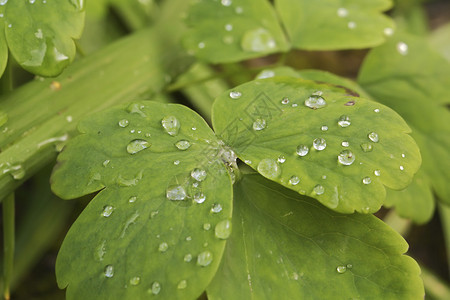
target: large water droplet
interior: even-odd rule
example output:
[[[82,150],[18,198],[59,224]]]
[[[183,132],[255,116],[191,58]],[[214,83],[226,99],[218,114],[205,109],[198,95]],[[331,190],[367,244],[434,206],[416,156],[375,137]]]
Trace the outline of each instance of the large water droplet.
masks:
[[[336,268],[336,269],[338,273],[342,274],[346,272],[347,271],[347,267],[343,265],[341,265]]]
[[[325,188],[321,185],[316,185],[313,190],[313,192],[317,195],[321,195],[325,192]]]
[[[315,138],[313,142],[313,146],[316,150],[321,151],[325,149],[326,147],[326,143],[325,139],[321,138]]]
[[[153,282],[151,289],[151,293],[155,295],[159,294],[161,290],[161,284],[159,282],[155,281],[156,282]]]
[[[178,148],[178,149],[183,151],[188,149],[191,145],[189,141],[185,140],[181,140],[179,141],[174,145]]]
[[[113,265],[107,265],[104,270],[104,273],[107,278],[110,278],[114,276],[114,269]]]
[[[140,277],[138,276],[134,276],[136,277],[133,277],[129,280],[131,281],[129,281],[132,286],[136,286],[139,285],[140,281]]]
[[[127,119],[123,119],[119,121],[118,124],[120,127],[124,128],[128,126],[129,125],[129,121]]]
[[[216,213],[218,213],[222,211],[222,207],[221,205],[216,203],[215,205],[214,203],[211,209],[211,212]]]
[[[344,150],[338,155],[338,159],[339,163],[343,164],[344,165],[351,165],[355,160],[355,156],[352,151],[348,150]]]
[[[272,159],[268,158],[264,159],[262,159],[259,163],[257,167],[258,172],[262,175],[270,179],[274,179],[279,177],[281,174],[281,170],[276,161]]]
[[[161,252],[165,252],[167,251],[169,247],[167,243],[165,242],[163,242],[159,245],[158,250]]]
[[[319,109],[325,107],[327,103],[326,102],[324,98],[322,96],[313,94],[308,98],[305,100],[304,105],[312,109]]]
[[[371,183],[371,178],[369,177],[364,177],[362,180],[363,184],[367,185]]]
[[[256,119],[253,124],[253,130],[258,131],[262,130],[266,128],[266,121],[263,119]]]
[[[297,155],[302,156],[300,157],[306,156],[309,152],[309,148],[305,145],[302,144],[298,146],[296,150]]]
[[[138,139],[136,139],[132,141],[127,145],[127,152],[131,154],[135,154],[141,151],[150,147],[151,145],[152,144],[144,140]]]
[[[101,214],[104,217],[108,217],[112,214],[115,209],[113,206],[109,205],[106,206],[105,205]]]
[[[346,115],[342,115],[342,117],[341,115],[338,121],[338,125],[345,128],[346,127],[350,126],[351,125],[351,121],[349,116]]]
[[[201,253],[200,253],[197,258],[197,265],[204,267],[208,266],[212,261],[213,259],[213,254],[209,251],[205,251]]]
[[[241,46],[244,51],[253,52],[268,52],[277,48],[276,42],[274,38],[270,32],[263,28],[257,28],[259,29],[250,30],[246,31],[243,36],[241,42]]]
[[[364,153],[365,152],[371,152],[373,149],[373,145],[369,143],[364,143],[360,145],[360,146]]]
[[[167,199],[171,200],[180,201],[185,199],[186,197],[186,192],[184,188],[182,186],[178,185],[179,186],[172,186],[167,189],[166,194]]]
[[[187,282],[186,280],[182,280],[178,283],[177,288],[180,289],[185,289],[187,286]]]
[[[205,195],[202,193],[196,193],[193,198],[195,202],[200,204],[204,202],[206,199]]]
[[[232,229],[232,224],[230,220],[221,220],[215,227],[215,236],[220,239],[226,239],[230,236]]]
[[[230,98],[235,99],[239,99],[242,95],[242,93],[238,91],[231,91],[229,94]]]
[[[207,172],[206,171],[202,169],[197,168],[191,171],[191,177],[195,179],[196,180],[201,182],[201,181],[205,180],[206,176],[207,176]]]
[[[161,123],[163,127],[168,134],[172,136],[176,136],[178,133],[181,125],[177,118],[173,116],[167,116],[162,119]]]
[[[373,132],[372,132],[368,134],[368,138],[373,142],[377,143],[379,141],[379,137],[377,133]]]
[[[289,180],[289,184],[292,185],[297,185],[300,181],[300,179],[298,177],[294,175],[295,176],[292,176]]]

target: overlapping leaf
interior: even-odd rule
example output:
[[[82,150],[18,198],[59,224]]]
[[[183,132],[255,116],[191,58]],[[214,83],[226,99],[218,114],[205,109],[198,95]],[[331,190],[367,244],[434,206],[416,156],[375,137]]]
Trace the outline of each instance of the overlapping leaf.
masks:
[[[413,130],[412,135],[419,145],[423,159],[423,168],[430,184],[441,199],[450,204],[450,187],[448,183],[450,179],[450,122],[450,113],[444,104],[449,102],[448,88],[450,77],[450,64],[432,50],[423,39],[406,35],[398,35],[389,40],[386,44],[372,50],[365,60],[359,74],[358,83],[378,101],[396,110],[406,120]]]
[[[4,31],[4,23],[0,21],[0,77],[1,77],[6,67],[8,59],[8,51],[5,34]],[[4,14],[4,10],[2,6],[0,6],[0,15]]]
[[[398,234],[373,216],[356,214],[350,215],[341,215],[330,211],[308,197],[299,195],[257,175],[246,175],[236,186],[234,196],[236,201],[233,219],[233,232],[227,243],[223,261],[215,278],[207,290],[209,299],[213,300],[222,299],[423,299],[424,291],[417,264],[410,257],[402,255],[407,249],[407,244]]]
[[[0,21],[5,27],[6,41],[11,53],[19,64],[27,70],[33,73],[45,76],[56,76],[74,59],[75,53],[75,47],[73,39],[80,37],[83,28],[84,16],[84,1],[80,0],[48,1],[41,0],[19,1],[10,0],[4,1],[2,12],[3,16]]]
[[[213,124],[217,134],[236,151],[237,156],[264,176],[300,193],[312,196],[328,207],[340,212],[349,213],[356,211],[368,213],[378,210],[385,200],[385,186],[394,189],[402,189],[406,187],[419,167],[421,160],[418,148],[414,141],[408,134],[410,130],[404,121],[392,110],[380,104],[352,95],[344,88],[287,77],[278,77],[249,82],[225,93],[216,99],[213,109]]]
[[[73,225],[65,239],[58,256],[56,270],[58,283],[61,288],[67,287],[67,299],[88,299],[95,295],[97,299],[143,299],[155,294],[164,299],[193,299],[199,296],[209,283],[218,268],[224,248],[228,221],[232,210],[232,193],[230,176],[221,160],[222,154],[227,153],[218,143],[210,128],[196,113],[179,105],[161,104],[154,102],[137,102],[129,106],[110,109],[84,120],[78,127],[82,134],[72,140],[58,158],[59,163],[52,177],[52,190],[63,198],[73,198],[101,190]]]
[[[211,1],[207,0],[199,0],[189,10],[187,23],[192,29],[185,35],[185,44],[188,50],[200,58],[214,63],[223,62],[232,62],[262,56],[271,53],[288,50],[289,46],[272,6],[267,0],[244,0],[240,1],[222,0]]]

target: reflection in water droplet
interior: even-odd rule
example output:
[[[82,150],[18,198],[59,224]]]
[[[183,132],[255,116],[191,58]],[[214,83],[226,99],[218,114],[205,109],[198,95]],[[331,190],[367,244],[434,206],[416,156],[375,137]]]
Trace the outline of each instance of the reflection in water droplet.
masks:
[[[183,151],[188,149],[191,145],[189,141],[185,140],[182,140],[178,141],[175,145],[177,149],[178,147],[178,149]]]
[[[325,149],[326,147],[326,143],[325,139],[321,138],[315,138],[313,142],[313,146],[316,150],[321,151]]]
[[[343,164],[344,165],[351,165],[355,160],[355,156],[352,151],[348,150],[344,150],[338,155],[338,159],[339,163]]]
[[[168,245],[166,242],[164,242],[160,244],[158,248],[159,251],[161,252],[165,252],[167,251],[169,246]]]
[[[347,267],[342,265],[340,267],[339,265],[336,269],[338,273],[342,274],[346,272],[347,271]]]
[[[367,185],[371,183],[371,178],[369,177],[364,177],[362,180],[363,184]]]
[[[403,42],[398,42],[400,43],[397,43],[396,47],[398,52],[402,55],[407,55],[408,53],[408,46],[407,44]]]
[[[110,278],[114,276],[114,269],[113,265],[107,265],[104,270],[104,275],[108,278]]]
[[[180,201],[185,199],[186,197],[186,192],[184,188],[182,186],[178,185],[179,186],[172,186],[167,189],[166,194],[167,199],[170,200]]]
[[[231,91],[229,94],[230,98],[235,99],[239,99],[242,95],[242,93],[237,91]]]
[[[286,97],[284,97],[281,101],[281,103],[285,105],[288,104],[289,104],[290,100]]]
[[[177,288],[180,289],[185,289],[187,286],[187,282],[186,280],[182,280],[178,283]]]
[[[263,119],[256,119],[253,124],[253,130],[258,131],[262,130],[266,128],[266,121]]]
[[[141,151],[150,147],[151,145],[152,144],[144,140],[138,139],[136,139],[132,141],[127,145],[127,152],[130,154],[135,154]]]
[[[167,116],[162,119],[161,123],[163,127],[168,134],[172,136],[176,136],[178,133],[181,125],[177,118],[173,116]]]
[[[309,98],[305,100],[304,105],[312,109],[319,109],[325,107],[327,103],[326,102],[324,98],[319,95],[314,94],[309,97]]]
[[[200,253],[197,258],[197,265],[204,267],[208,266],[212,261],[213,259],[213,254],[209,251],[205,251],[201,253]]]
[[[345,115],[344,115],[340,116],[340,117],[338,121],[338,125],[344,128],[349,126],[351,125],[351,121],[349,116]]]
[[[202,193],[196,193],[194,196],[194,201],[199,204],[203,203],[206,199],[205,195]]]
[[[368,134],[368,138],[373,142],[377,143],[379,141],[379,137],[377,133],[373,132],[372,132]]]
[[[360,145],[360,146],[364,153],[365,152],[371,152],[373,149],[373,145],[368,143],[364,143]]]
[[[118,124],[120,127],[124,128],[128,126],[129,125],[129,121],[127,119],[123,119],[119,121]]]
[[[374,173],[376,176],[380,176],[381,175],[381,171],[379,170],[375,170]]]
[[[313,190],[313,192],[317,195],[322,195],[324,193],[325,189],[322,185],[316,185]]]
[[[344,147],[349,147],[349,142],[347,141],[342,141],[341,145]]]
[[[211,209],[211,212],[216,213],[218,213],[222,211],[222,207],[221,205],[216,203],[215,205],[214,203]]]
[[[105,205],[101,214],[104,217],[109,217],[115,209],[113,206],[109,205],[106,206]]]
[[[134,203],[137,199],[137,197],[135,196],[133,196],[129,198],[128,202],[130,203]]]
[[[295,176],[292,176],[289,180],[289,184],[292,185],[297,185],[300,181],[300,179],[298,177],[294,175]]]
[[[202,169],[197,168],[191,171],[191,177],[200,182],[204,180],[205,180],[206,176],[207,176],[207,172],[206,171]]]
[[[151,293],[155,295],[159,294],[161,290],[161,284],[159,282],[155,281],[156,282],[153,282],[151,289]]]
[[[232,225],[231,221],[227,219],[228,220],[223,220],[218,223],[215,227],[215,236],[220,239],[226,239],[230,236],[232,229]]]
[[[305,145],[301,144],[303,145],[299,145],[296,150],[297,155],[302,156],[300,157],[306,156],[309,152],[309,148]]]
[[[281,155],[280,155],[277,160],[280,164],[283,164],[286,160],[285,156]]]
[[[186,262],[190,262],[192,259],[192,255],[190,254],[186,254],[184,257],[184,261]]]
[[[136,276],[132,278],[131,277],[130,281],[129,281],[132,286],[136,286],[139,285],[140,281],[140,277],[138,276]]]
[[[260,174],[270,179],[273,179],[278,178],[281,174],[281,170],[276,161],[272,159],[268,158],[264,159],[262,159],[259,163],[257,169]]]
[[[321,125],[321,130],[324,131],[328,131],[328,126],[324,125],[322,127]]]
[[[259,29],[250,30],[246,31],[243,36],[241,42],[241,46],[244,51],[253,52],[268,52],[277,48],[275,39],[269,31],[263,28],[257,28]]]

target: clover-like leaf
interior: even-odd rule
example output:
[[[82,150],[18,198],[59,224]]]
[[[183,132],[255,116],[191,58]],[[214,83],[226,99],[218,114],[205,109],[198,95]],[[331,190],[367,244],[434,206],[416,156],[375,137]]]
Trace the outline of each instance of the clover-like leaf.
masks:
[[[142,299],[155,295],[165,299],[194,299],[202,293],[214,275],[219,265],[229,231],[232,208],[232,189],[230,177],[222,160],[226,152],[204,120],[188,108],[178,105],[143,101],[101,112],[82,121],[79,126],[81,135],[71,140],[60,155],[52,179],[52,190],[63,198],[73,198],[100,190],[71,228],[64,241],[57,259],[56,270],[58,285],[62,288],[67,287],[67,299],[91,299],[93,294],[98,299]]]
[[[228,145],[234,149],[238,157],[264,176],[300,193],[312,196],[328,207],[340,212],[349,213],[355,211],[368,213],[378,210],[385,198],[385,186],[394,189],[403,189],[408,185],[419,167],[421,160],[418,148],[414,141],[408,134],[410,130],[402,118],[389,108],[375,102],[347,93],[347,89],[289,77],[278,77],[258,80],[244,84],[219,96],[213,106],[213,124],[216,132]]]
[[[53,1],[37,0],[21,1],[7,0],[3,2],[3,16],[0,20],[6,26],[5,31],[7,43],[11,53],[19,64],[25,69],[36,74],[46,76],[56,76],[75,58],[75,46],[73,39],[80,37],[83,28],[84,18],[84,1],[80,0],[71,0]]]
[[[276,52],[289,50],[289,46],[272,5],[266,0],[244,0],[240,1],[222,0],[215,1],[205,0],[199,0],[191,7],[188,14],[187,23],[191,28],[185,36],[184,43],[187,49],[192,52],[198,57],[213,63],[232,62],[257,57]]]
[[[374,216],[357,214],[343,215],[332,212],[310,198],[295,193],[257,175],[245,175],[235,188],[235,205],[233,220],[233,231],[227,243],[223,261],[212,283],[207,289],[208,299],[351,299],[424,299],[424,290],[418,265],[413,259],[403,254],[409,248],[403,238]]]
[[[275,5],[288,33],[293,47],[302,49],[313,50],[330,50],[360,48],[372,47],[381,44],[385,39],[385,35],[392,34],[394,24],[392,20],[381,13],[392,6],[392,1],[388,0],[368,0],[362,2],[358,0],[351,0],[343,2],[339,1],[318,0],[314,1],[304,0],[276,0]]]
[[[358,76],[358,83],[372,96],[378,101],[394,109],[406,120],[413,131],[412,135],[419,145],[423,159],[423,169],[428,177],[428,181],[441,199],[450,204],[450,187],[448,183],[450,179],[450,127],[450,111],[442,104],[449,103],[448,88],[450,81],[450,63],[438,55],[429,47],[424,39],[404,34],[397,34],[385,44],[372,50],[366,58]]]

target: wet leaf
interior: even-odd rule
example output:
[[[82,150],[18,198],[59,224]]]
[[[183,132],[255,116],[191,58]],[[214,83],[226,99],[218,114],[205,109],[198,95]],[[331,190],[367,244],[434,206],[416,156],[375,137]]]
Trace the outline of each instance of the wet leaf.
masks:
[[[187,49],[201,59],[214,63],[233,62],[266,55],[274,52],[287,51],[289,46],[272,5],[267,0],[246,0],[240,1],[222,0],[218,1],[200,0],[191,7],[188,14],[187,23],[192,29],[186,33],[184,41]]]
[[[239,158],[266,177],[298,192],[315,198],[328,207],[340,212],[349,213],[355,211],[367,213],[377,211],[385,200],[385,186],[394,189],[403,189],[408,185],[420,166],[421,158],[416,144],[408,134],[410,130],[404,121],[391,109],[375,102],[348,94],[345,88],[286,77],[278,77],[249,82],[226,92],[217,98],[213,108],[213,122],[216,132],[236,153]]]
[[[235,205],[233,220],[233,232],[227,243],[223,261],[215,278],[207,290],[208,298],[212,300],[223,299],[424,299],[424,290],[418,265],[413,259],[404,255],[408,247],[403,238],[374,216],[357,214],[343,215],[330,211],[312,199],[295,193],[257,175],[247,175],[235,186]]]
[[[361,2],[357,0],[345,1],[344,6],[338,1],[333,1],[321,0],[317,1],[301,0],[275,0],[275,6],[286,29],[293,47],[302,49],[313,50],[330,50],[364,48],[375,46],[384,42],[386,33],[391,34],[394,27],[393,21],[381,12],[388,10],[392,5],[392,1],[388,0],[373,0]]]
[[[38,1],[34,0],[22,1],[15,1],[9,0],[4,6],[4,16],[3,21],[5,26],[6,40],[11,53],[19,64],[26,70],[38,75],[47,76],[56,76],[75,58],[75,46],[73,39],[79,38],[83,29],[84,17],[84,1],[80,0],[49,1]]]
[[[163,299],[194,299],[202,293],[216,272],[225,246],[225,239],[215,237],[215,226],[231,217],[232,201],[231,179],[222,161],[223,149],[204,120],[191,110],[179,105],[161,104],[154,102],[137,102],[129,105],[107,110],[86,119],[78,126],[82,134],[71,140],[60,155],[52,179],[52,190],[63,198],[73,198],[100,191],[90,203],[73,225],[64,241],[57,259],[56,270],[58,285],[62,288],[67,287],[67,299],[88,299],[95,294],[98,299],[143,299],[156,294]],[[177,146],[181,140],[190,145],[181,149]]]

